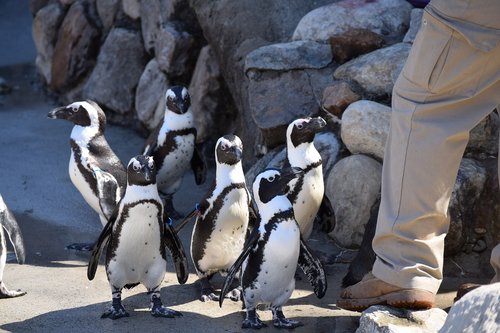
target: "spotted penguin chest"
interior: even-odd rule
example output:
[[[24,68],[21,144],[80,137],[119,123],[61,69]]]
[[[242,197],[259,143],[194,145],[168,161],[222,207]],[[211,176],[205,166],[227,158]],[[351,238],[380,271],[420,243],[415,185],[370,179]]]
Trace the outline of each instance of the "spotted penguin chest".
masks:
[[[101,214],[101,210],[100,208],[98,199],[91,186],[86,180],[84,176],[78,167],[78,164],[75,158],[74,152],[72,151],[69,164],[69,172],[70,178],[72,182],[84,198],[87,203],[99,214]]]
[[[201,270],[206,271],[216,271],[229,268],[235,261],[243,249],[249,217],[247,193],[245,189],[234,189],[225,197],[220,207],[214,207],[204,215],[204,219],[198,220],[195,229],[195,238],[200,236],[205,233],[201,229],[212,229],[207,239],[199,239],[191,243],[204,244],[204,252],[192,259],[197,261]]]
[[[324,193],[324,186],[322,172],[316,168],[312,170],[305,175],[301,190],[298,193],[297,198],[293,204],[295,217],[303,235],[307,238],[311,233],[314,220],[322,201]]]
[[[159,211],[157,206],[149,203],[145,203],[131,207],[128,211],[126,217],[118,220],[113,231],[113,237],[110,246],[114,249],[112,257],[108,258],[108,265],[107,269],[110,282],[114,281],[119,281],[118,285],[122,284],[143,283],[150,281],[162,281],[166,268],[165,251],[162,245],[159,215]]]
[[[194,135],[190,134],[191,135],[177,136],[172,140],[176,141],[170,144],[175,148],[163,157],[163,161],[157,175],[158,187],[168,193],[175,192],[180,184],[180,181],[183,175],[190,166],[190,161],[191,161],[194,149]]]

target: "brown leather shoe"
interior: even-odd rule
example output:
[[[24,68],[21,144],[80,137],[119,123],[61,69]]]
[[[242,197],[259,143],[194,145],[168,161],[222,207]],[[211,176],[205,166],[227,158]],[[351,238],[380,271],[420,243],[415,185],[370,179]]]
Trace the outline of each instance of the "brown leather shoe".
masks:
[[[377,278],[369,272],[361,281],[354,285],[344,289],[341,294],[341,299],[338,300],[336,305],[341,308],[353,311],[362,311],[373,305],[380,305],[385,304],[399,308],[418,309],[428,309],[433,307],[435,300],[435,295],[429,291],[418,289],[404,289],[387,283]]]
[[[466,283],[464,284],[463,284],[458,288],[456,297],[454,298],[454,302],[456,302],[460,299],[466,294],[471,291],[483,285],[479,284],[471,283]]]

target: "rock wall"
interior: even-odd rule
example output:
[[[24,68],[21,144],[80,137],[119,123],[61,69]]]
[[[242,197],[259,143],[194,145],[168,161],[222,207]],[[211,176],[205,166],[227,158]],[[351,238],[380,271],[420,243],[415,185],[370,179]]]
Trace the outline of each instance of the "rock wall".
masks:
[[[285,128],[295,118],[319,114],[328,121],[327,132],[317,136],[315,142],[324,160],[325,189],[337,217],[337,223],[329,234],[335,242],[346,248],[358,248],[371,210],[380,195],[380,173],[391,114],[390,99],[393,85],[405,61],[420,24],[422,11],[403,0],[345,0],[339,1],[273,0],[32,0],[33,34],[38,53],[36,64],[42,81],[63,103],[86,98],[94,99],[103,107],[111,121],[118,121],[149,132],[160,122],[163,114],[163,95],[167,87],[176,84],[188,85],[191,94],[200,143],[204,143],[208,155],[212,154],[213,143],[224,133],[237,133],[245,144],[244,162],[248,182],[264,167],[280,165],[284,159]],[[469,275],[491,274],[487,264],[490,250],[500,239],[500,197],[494,161],[498,152],[498,113],[493,113],[474,129],[457,180],[450,205],[451,228],[446,241],[446,253]]]

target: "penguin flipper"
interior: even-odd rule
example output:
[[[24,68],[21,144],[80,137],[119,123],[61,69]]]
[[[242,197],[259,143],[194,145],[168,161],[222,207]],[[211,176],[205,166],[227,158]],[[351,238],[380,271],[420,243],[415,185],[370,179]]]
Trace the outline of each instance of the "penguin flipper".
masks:
[[[165,223],[165,237],[164,237],[167,248],[169,249],[173,259],[175,265],[178,282],[183,285],[187,281],[189,273],[188,268],[188,262],[182,243],[174,229],[167,223]]]
[[[196,184],[199,185],[204,183],[205,182],[207,170],[205,161],[198,145],[195,145],[192,158],[191,161],[191,167],[193,171],[195,179]]]
[[[231,287],[233,281],[236,274],[240,269],[243,263],[257,243],[260,237],[260,233],[258,227],[255,227],[252,232],[248,237],[245,243],[244,249],[236,260],[234,264],[229,269],[223,285],[221,291],[220,295],[226,295]],[[219,297],[219,305],[221,308],[225,297]]]
[[[322,298],[325,294],[327,289],[327,282],[326,275],[323,268],[321,263],[317,257],[313,254],[307,245],[301,237],[300,242],[300,250],[299,254],[298,265],[302,270],[305,274],[308,280],[313,287],[314,288],[314,292],[318,298]]]
[[[153,156],[155,149],[156,151],[158,137],[162,126],[162,122],[158,124],[154,131],[150,134],[145,143],[142,151],[142,155]]]
[[[118,209],[115,209],[113,215],[109,218],[108,222],[104,227],[96,243],[95,244],[90,257],[87,272],[87,276],[89,280],[93,280],[95,276],[101,254],[103,249],[105,245],[107,245],[112,232],[113,226],[118,214]]]
[[[13,214],[3,201],[2,197],[0,195],[0,205],[4,205],[5,209],[0,215],[0,224],[6,231],[12,244],[19,264],[24,264],[25,260],[25,250],[24,243],[20,228]]]
[[[335,213],[332,205],[327,195],[325,194],[320,205],[317,215],[320,221],[321,226],[321,230],[327,233],[331,232],[333,229],[335,225]]]
[[[109,220],[113,212],[116,207],[119,196],[118,194],[119,190],[119,185],[117,179],[113,175],[98,168],[93,168],[92,171],[97,183],[97,188],[99,201],[99,205],[104,216]]]

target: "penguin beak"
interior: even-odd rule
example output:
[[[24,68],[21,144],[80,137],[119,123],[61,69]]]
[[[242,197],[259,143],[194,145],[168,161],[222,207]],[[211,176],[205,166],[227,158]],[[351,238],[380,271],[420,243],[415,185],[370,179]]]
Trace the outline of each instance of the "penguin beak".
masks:
[[[326,121],[321,117],[315,117],[317,118],[312,118],[308,125],[307,125],[309,130],[314,133],[318,132],[320,130],[326,126]]]
[[[143,171],[145,180],[152,183],[156,182],[156,175],[155,171],[148,167],[145,167]]]
[[[47,114],[48,118],[53,119],[68,119],[69,114],[68,114],[66,106],[62,107],[61,107],[54,109]]]
[[[242,149],[236,146],[233,146],[227,151],[234,155],[237,159],[237,160],[241,160],[242,156]]]
[[[280,182],[283,182],[282,186],[285,186],[291,181],[294,179],[299,177],[304,174],[304,173],[303,169],[295,167],[289,167],[281,170],[280,173],[281,175]]]

